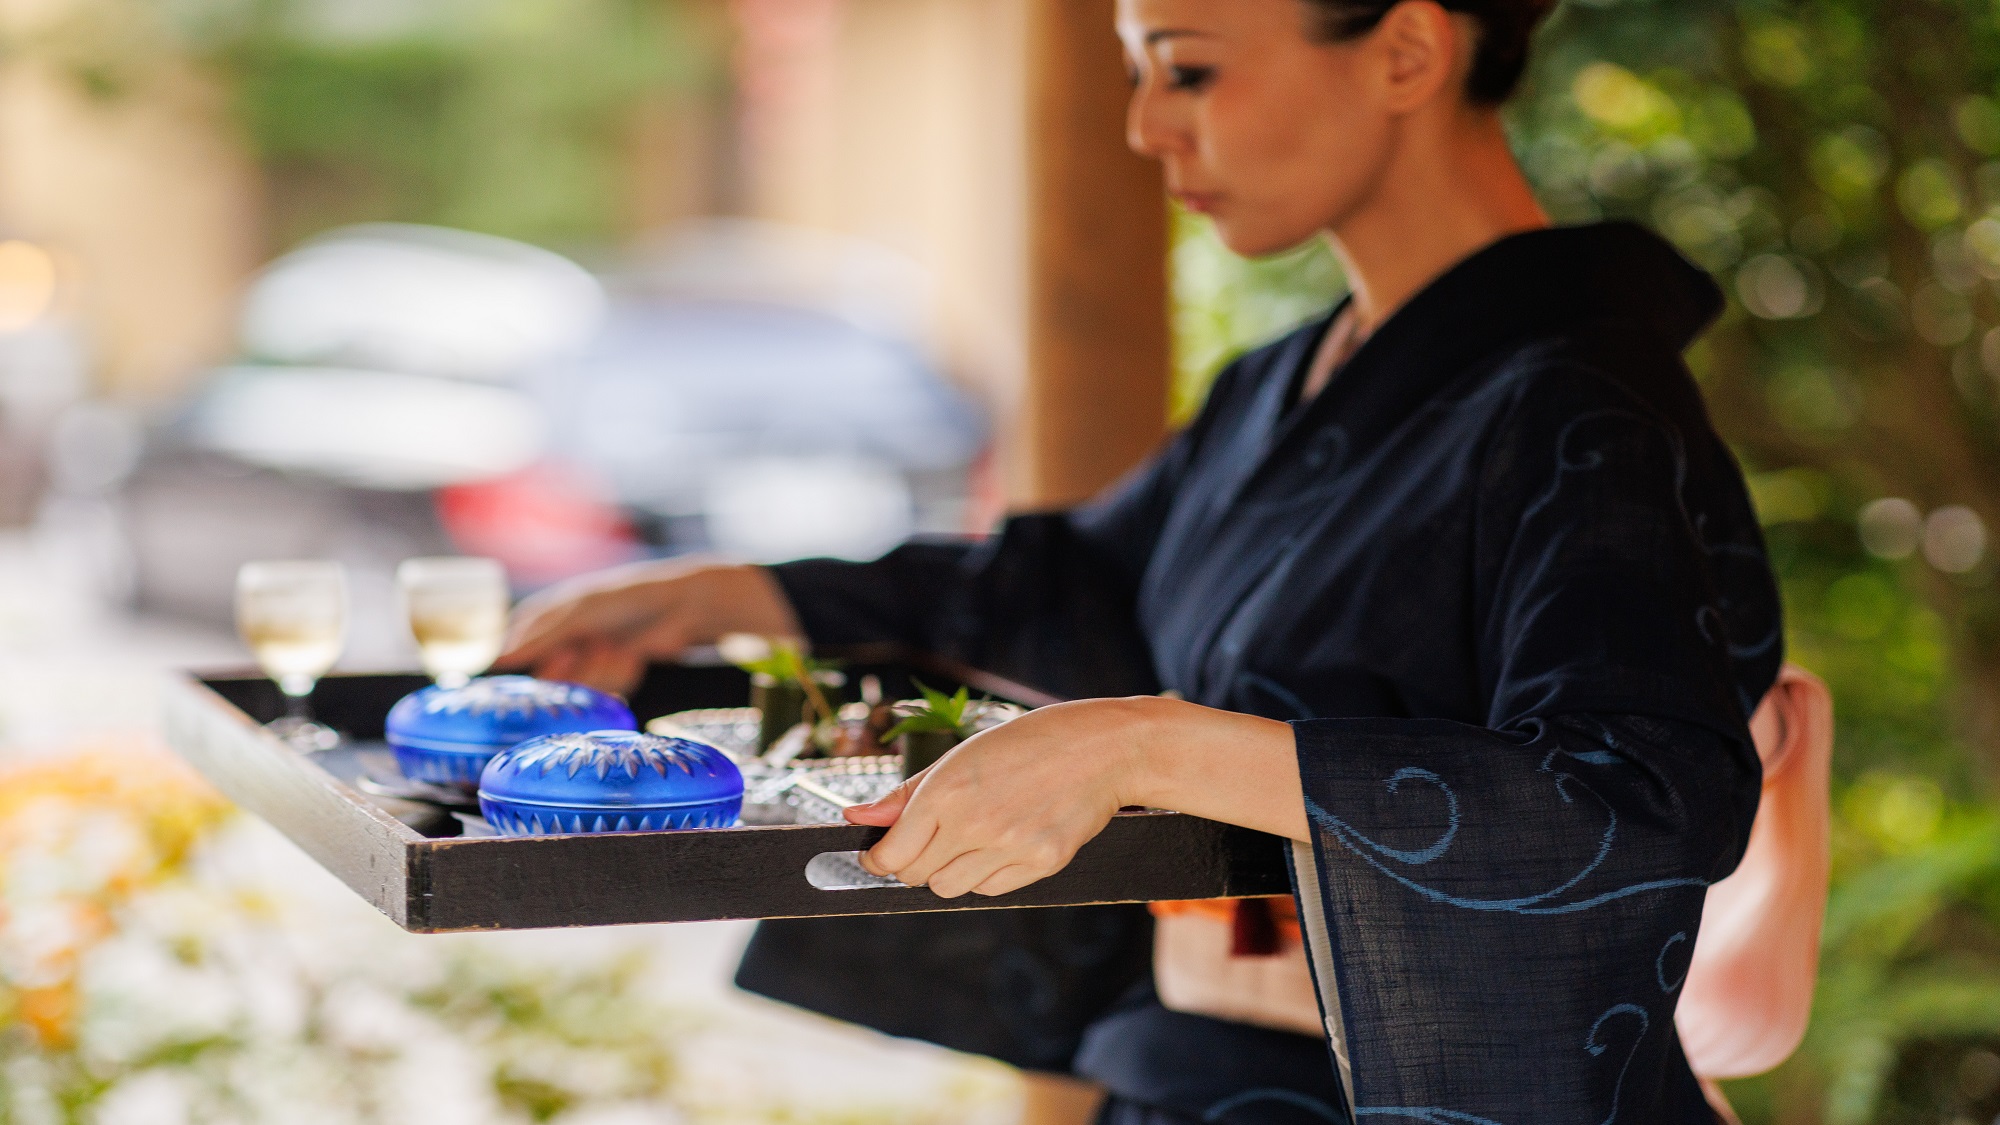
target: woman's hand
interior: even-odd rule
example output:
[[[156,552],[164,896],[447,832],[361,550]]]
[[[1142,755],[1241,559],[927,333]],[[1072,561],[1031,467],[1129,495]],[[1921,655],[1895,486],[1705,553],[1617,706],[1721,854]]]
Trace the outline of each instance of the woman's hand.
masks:
[[[711,643],[731,631],[791,637],[803,632],[781,588],[765,568],[703,560],[674,560],[637,564],[593,574],[540,591],[517,607],[500,667],[529,668],[538,676],[624,693],[635,687],[648,661],[674,658],[690,647]]]
[[[928,887],[942,897],[1006,894],[1057,872],[1126,805],[1166,808],[1305,840],[1306,822],[1291,729],[1281,722],[1220,711],[1174,700],[1141,697],[1077,701],[1044,708],[977,735],[879,801],[846,810],[853,823],[892,826],[887,836],[861,858],[866,870]]]

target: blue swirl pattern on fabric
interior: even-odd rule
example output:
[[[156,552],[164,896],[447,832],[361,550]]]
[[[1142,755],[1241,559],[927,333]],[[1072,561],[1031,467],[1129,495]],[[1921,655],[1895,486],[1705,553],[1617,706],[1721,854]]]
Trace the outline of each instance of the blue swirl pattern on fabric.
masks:
[[[1702,540],[1716,482],[1690,470],[1686,439],[1661,414],[1632,408],[1628,389],[1582,362],[1536,373],[1487,456],[1506,465],[1514,502],[1495,491],[1484,514],[1506,529],[1487,549],[1496,585],[1487,603],[1502,642],[1481,653],[1495,690],[1482,727],[1361,718],[1295,721],[1325,900],[1337,904],[1339,982],[1347,1026],[1377,1032],[1351,1041],[1357,1117],[1387,1116],[1426,1121],[1527,1121],[1522,1105],[1499,1088],[1436,1103],[1409,1097],[1439,1083],[1418,1073],[1465,1074],[1484,1069],[1449,1051],[1411,1050],[1408,995],[1379,992],[1385,978],[1452,998],[1434,1011],[1508,1011],[1504,1024],[1556,1032],[1565,1018],[1582,1033],[1582,1056],[1568,1060],[1542,1043],[1515,1058],[1544,1091],[1533,1119],[1613,1125],[1632,1103],[1654,1111],[1685,1097],[1684,1062],[1678,1068],[1666,958],[1698,925],[1702,893],[1738,859],[1749,820],[1744,796],[1758,774],[1746,751],[1743,700],[1759,692],[1760,665],[1738,683],[1738,657],[1778,652],[1768,634],[1733,642],[1711,562],[1743,555]],[[1577,944],[1635,952],[1587,964],[1587,983],[1523,968]],[[1412,800],[1405,787],[1416,779],[1442,800]],[[1527,473],[1539,448],[1549,469]],[[1451,958],[1425,956],[1425,948],[1452,949]],[[1491,1043],[1480,1054],[1513,1054]],[[1614,1002],[1581,1009],[1594,996]]]
[[[1257,1106],[1274,1103],[1299,1109],[1318,1119],[1339,1125],[1347,1120],[1346,1115],[1323,1100],[1283,1089],[1257,1088],[1232,1095],[1212,1105],[1202,1116],[1202,1122],[1211,1124],[1229,1121],[1232,1116]]]
[[[1780,604],[1744,482],[1679,355],[1723,308],[1719,288],[1657,236],[1628,223],[1513,235],[1459,263],[1380,325],[1319,396],[1298,401],[1304,371],[1337,312],[1225,368],[1199,417],[1129,479],[1081,509],[1016,517],[985,542],[911,544],[874,563],[799,562],[775,571],[816,643],[902,640],[1074,697],[1176,690],[1193,702],[1292,722],[1314,838],[1321,956],[1339,990],[1355,1117],[1460,1125],[1713,1125],[1673,1030],[1673,1008],[1707,887],[1738,863],[1759,796],[1759,767],[1745,723],[1783,659]],[[1275,1085],[1256,1038],[1147,1004],[1100,1018],[1104,1045],[1079,1061],[1121,1100],[1193,1120],[1230,1097]],[[1320,1098],[1333,1060],[1312,1050],[1291,1089]]]

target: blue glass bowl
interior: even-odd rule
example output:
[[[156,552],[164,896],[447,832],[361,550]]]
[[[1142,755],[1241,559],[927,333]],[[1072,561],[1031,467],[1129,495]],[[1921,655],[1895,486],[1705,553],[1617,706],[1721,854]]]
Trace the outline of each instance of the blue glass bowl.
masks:
[[[479,784],[479,804],[486,821],[503,836],[672,830],[728,827],[738,822],[745,785],[739,767],[717,748],[692,740],[625,731],[601,731],[585,734],[559,734],[535,739],[496,755],[486,767]]]
[[[585,687],[521,676],[500,676],[477,679],[459,688],[427,687],[401,699],[388,714],[385,736],[404,775],[414,780],[469,789],[477,786],[482,770],[495,754],[533,738],[551,734],[613,729],[632,730],[637,724],[629,708],[617,698]]]

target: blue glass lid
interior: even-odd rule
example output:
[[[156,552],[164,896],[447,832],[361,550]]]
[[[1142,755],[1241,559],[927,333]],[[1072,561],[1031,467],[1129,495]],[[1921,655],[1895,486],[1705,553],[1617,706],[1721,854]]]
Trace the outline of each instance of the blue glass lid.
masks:
[[[633,730],[637,725],[631,710],[618,698],[583,686],[520,676],[497,676],[478,679],[458,688],[427,687],[401,699],[391,710],[386,721],[386,737],[391,743],[423,748],[502,748],[548,734],[616,729]]]
[[[485,799],[576,808],[659,808],[740,800],[745,783],[736,764],[716,748],[692,740],[627,731],[599,731],[586,734],[558,734],[535,739],[498,754],[486,767],[480,781],[480,796]]]

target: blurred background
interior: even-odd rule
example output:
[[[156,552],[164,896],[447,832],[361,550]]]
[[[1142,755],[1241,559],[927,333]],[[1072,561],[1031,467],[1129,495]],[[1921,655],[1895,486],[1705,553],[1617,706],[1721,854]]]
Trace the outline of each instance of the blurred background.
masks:
[[[1037,26],[1006,0],[0,0],[0,1121],[1016,1121],[1024,1095],[1002,1067],[839,1028],[736,996],[723,985],[745,930],[731,925],[524,936],[408,938],[175,769],[152,733],[151,677],[164,666],[245,662],[228,626],[234,568],[251,557],[339,557],[354,583],[349,667],[411,666],[390,577],[401,557],[462,551],[503,559],[519,592],[608,563],[707,548],[758,558],[871,554],[915,531],[983,531],[1009,506],[1063,498],[1032,473],[1035,405],[1022,246],[1032,241],[1022,57]],[[1745,463],[1785,587],[1793,657],[1830,681],[1837,700],[1835,878],[1814,1027],[1793,1062],[1729,1091],[1750,1122],[1843,1124],[2000,1121],[2000,543],[2000,12],[1982,0],[1565,0],[1511,121],[1526,166],[1559,220],[1629,217],[1653,225],[1724,282],[1731,307],[1692,358],[1720,427]],[[1319,248],[1253,264],[1230,257],[1194,219],[1172,218],[1173,420],[1189,417],[1221,361],[1326,307],[1343,282]]]

